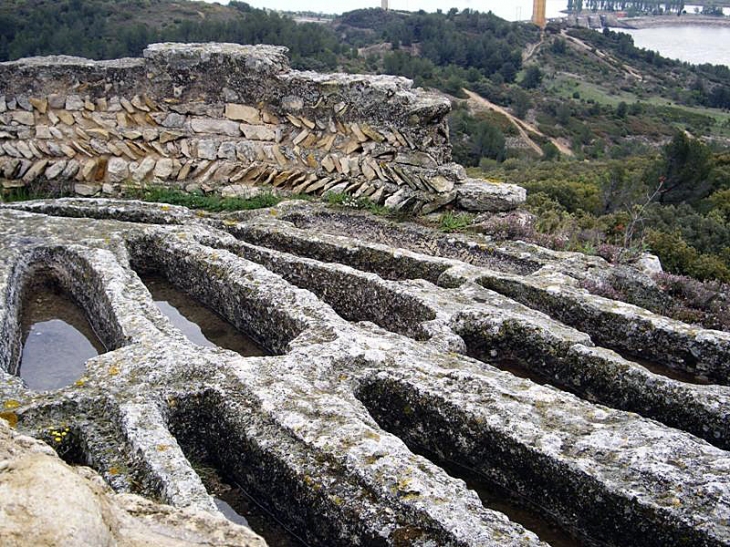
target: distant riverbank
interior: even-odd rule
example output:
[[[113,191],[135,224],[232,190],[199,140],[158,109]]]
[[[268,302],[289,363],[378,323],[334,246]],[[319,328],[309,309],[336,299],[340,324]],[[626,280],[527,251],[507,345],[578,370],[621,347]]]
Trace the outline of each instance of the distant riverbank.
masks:
[[[638,29],[636,30],[660,27],[696,26],[715,27],[730,27],[730,17],[705,16],[689,14],[679,16],[674,15],[660,16],[649,16],[630,18],[616,18],[611,21],[611,26],[619,28]]]

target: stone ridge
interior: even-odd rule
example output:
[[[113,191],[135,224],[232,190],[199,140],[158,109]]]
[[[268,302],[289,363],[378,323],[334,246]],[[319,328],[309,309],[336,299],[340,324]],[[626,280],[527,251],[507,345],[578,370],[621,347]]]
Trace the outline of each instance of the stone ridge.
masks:
[[[224,196],[251,196],[264,191],[319,195],[329,192],[343,193],[390,207],[428,213],[453,202],[468,210],[508,210],[525,201],[525,190],[512,185],[470,181],[461,166],[452,163],[446,118],[451,102],[443,95],[412,88],[412,82],[402,77],[312,73],[291,70],[284,47],[215,43],[205,44],[150,44],[141,59],[95,61],[65,56],[33,58],[0,64],[0,174],[5,190],[44,183],[83,196],[121,196],[148,185],[168,186],[191,192],[217,192]]]
[[[197,510],[183,510],[155,503],[132,494],[115,494],[94,471],[86,467],[68,467],[50,446],[36,439],[21,435],[10,428],[4,420],[0,420],[0,492],[3,502],[0,508],[0,526],[4,547],[71,545],[137,547],[153,545],[160,547],[201,547],[213,545],[224,547],[264,547],[267,543],[248,528],[233,524],[220,516]]]
[[[70,443],[116,490],[141,492],[175,506],[214,512],[212,501],[186,455],[206,452],[214,456],[213,465],[238,483],[310,545],[456,546],[543,545],[533,533],[482,504],[474,492],[440,468],[455,461],[510,491],[586,541],[613,546],[730,546],[730,446],[728,434],[730,334],[687,326],[625,303],[593,297],[575,288],[578,278],[612,273],[602,259],[490,240],[477,236],[445,235],[425,228],[299,202],[283,203],[272,209],[225,216],[196,216],[181,208],[126,201],[69,199],[0,206],[0,412],[21,431],[38,435],[64,450],[47,432],[63,423],[70,429]],[[86,312],[109,351],[87,362],[84,378],[56,392],[31,392],[15,374],[20,347],[19,318],[25,293],[38,267],[50,268]],[[263,344],[273,355],[245,358],[226,350],[193,345],[161,315],[136,272],[153,269]],[[638,361],[647,345],[667,348],[650,371]],[[713,382],[708,386],[670,377],[673,369]]]

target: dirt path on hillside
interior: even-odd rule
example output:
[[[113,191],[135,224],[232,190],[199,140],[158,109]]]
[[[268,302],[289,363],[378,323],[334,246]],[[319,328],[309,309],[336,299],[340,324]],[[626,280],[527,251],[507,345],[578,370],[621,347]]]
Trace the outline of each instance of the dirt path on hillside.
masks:
[[[464,88],[464,92],[469,98],[469,103],[475,107],[494,111],[506,117],[517,129],[522,139],[527,145],[541,156],[545,155],[539,145],[532,140],[527,131],[550,140],[558,149],[562,154],[573,157],[572,150],[556,139],[548,137],[535,126],[516,117],[503,108],[491,102],[475,93]]]
[[[630,76],[640,81],[643,81],[643,76],[633,68],[623,63],[614,57],[599,49],[595,48],[583,41],[570,35],[563,29],[561,32],[561,36],[569,42],[575,45],[579,48],[588,52],[593,53],[603,62],[613,68],[618,68],[626,72]]]
[[[539,41],[533,44],[529,44],[525,49],[522,54],[522,58],[523,64],[532,58],[540,47],[544,44],[544,32],[541,32]]]

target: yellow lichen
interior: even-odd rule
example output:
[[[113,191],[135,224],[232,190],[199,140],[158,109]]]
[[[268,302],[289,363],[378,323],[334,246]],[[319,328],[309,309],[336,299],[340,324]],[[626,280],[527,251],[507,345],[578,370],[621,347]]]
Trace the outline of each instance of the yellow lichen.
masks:
[[[18,422],[18,415],[13,412],[0,412],[0,419],[3,419],[8,422],[8,423],[11,428],[15,428]]]
[[[19,401],[12,399],[8,400],[6,400],[3,404],[3,408],[8,409],[10,410],[15,409],[21,406],[21,404]]]

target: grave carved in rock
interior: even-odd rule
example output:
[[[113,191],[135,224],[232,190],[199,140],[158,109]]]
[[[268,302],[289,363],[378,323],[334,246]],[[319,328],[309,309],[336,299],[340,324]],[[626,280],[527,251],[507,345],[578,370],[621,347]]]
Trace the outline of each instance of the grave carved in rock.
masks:
[[[430,229],[306,203],[285,202],[273,209],[222,217],[199,215],[179,207],[116,201],[65,199],[1,207],[0,314],[3,416],[21,430],[56,443],[48,432],[64,423],[71,433],[63,447],[77,462],[92,466],[118,491],[140,493],[182,508],[217,511],[188,455],[201,452],[310,545],[539,545],[538,538],[519,524],[484,506],[474,492],[442,470],[455,462],[531,504],[534,510],[588,541],[609,545],[730,545],[730,473],[727,369],[730,335],[688,326],[632,305],[595,296],[578,287],[578,279],[611,275],[612,268],[600,259],[479,236],[446,235]],[[12,374],[19,352],[18,318],[28,280],[39,264],[54,270],[67,291],[77,297],[109,351],[88,361],[84,377],[69,387],[51,392],[33,392]],[[193,345],[162,316],[136,272],[155,271],[257,340],[272,355],[246,358],[226,350]],[[635,356],[655,361],[660,373],[652,372],[633,360]],[[670,378],[673,368],[698,379],[698,383]]]

